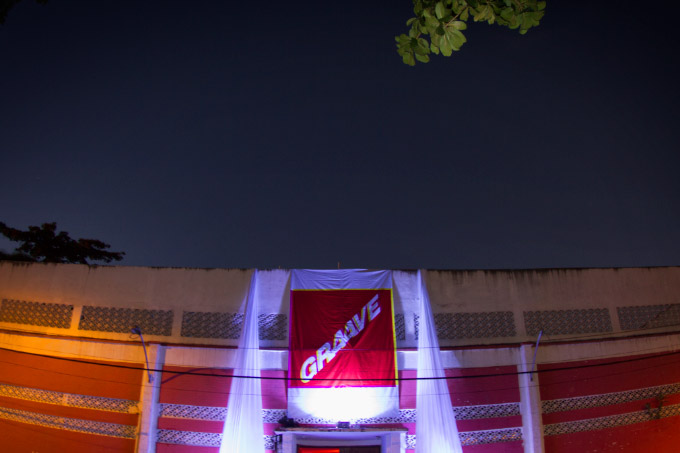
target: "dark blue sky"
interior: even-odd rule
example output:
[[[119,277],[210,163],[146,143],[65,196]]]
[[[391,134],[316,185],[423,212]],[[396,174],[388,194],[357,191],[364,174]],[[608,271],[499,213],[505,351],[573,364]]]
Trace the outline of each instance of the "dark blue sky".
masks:
[[[542,25],[523,36],[498,26],[474,25],[467,31],[468,42],[459,53],[413,68],[403,65],[394,48],[394,35],[404,32],[411,6],[409,0],[321,2],[198,2],[50,1],[45,7],[26,0],[13,9],[0,31],[0,220],[19,228],[54,220],[74,237],[95,237],[128,254],[122,264],[200,267],[336,267],[401,268],[510,268],[680,265],[679,81],[677,20],[679,7],[671,1],[648,12],[639,6],[549,1]],[[14,244],[0,240],[0,248],[10,251]]]

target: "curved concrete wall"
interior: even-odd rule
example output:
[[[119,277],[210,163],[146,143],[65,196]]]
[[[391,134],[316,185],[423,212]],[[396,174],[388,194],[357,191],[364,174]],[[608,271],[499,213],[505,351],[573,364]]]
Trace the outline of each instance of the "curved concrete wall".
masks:
[[[254,270],[145,268],[0,262],[0,351],[5,366],[1,367],[0,414],[11,448],[55,453],[62,450],[85,451],[92,446],[123,452],[177,451],[203,453],[216,452],[230,390],[230,375],[240,331],[242,304],[249,290]],[[442,350],[441,356],[465,452],[601,451],[625,446],[624,451],[639,451],[641,439],[655,439],[652,448],[664,451],[679,440],[675,425],[680,414],[680,372],[677,366],[680,317],[680,267],[658,268],[491,271],[426,271],[425,276]],[[263,373],[263,418],[268,452],[273,450],[279,418],[286,413],[287,340],[290,273],[287,269],[258,271],[257,291],[260,301],[260,327]],[[363,420],[367,426],[387,425],[404,431],[406,442],[398,451],[412,452],[417,439],[415,432],[417,359],[418,312],[417,271],[393,271],[400,386],[400,413],[389,420]],[[129,332],[136,325],[143,329],[153,381],[145,371],[147,356],[138,337]],[[298,420],[309,427],[326,423],[322,420]],[[544,333],[537,352],[534,346],[539,331]]]
[[[248,291],[253,270],[233,269],[194,269],[0,262],[0,328],[61,335],[120,340],[129,339],[129,329],[140,323],[149,339],[169,343],[223,345],[237,345],[242,303]],[[680,321],[680,267],[656,268],[526,270],[504,271],[426,271],[426,281],[442,346],[461,346],[534,341],[540,330],[550,339],[576,338],[595,334],[622,335],[675,330]],[[286,270],[262,270],[257,274],[264,347],[286,347],[290,272]],[[394,271],[393,275],[398,344],[401,348],[416,347],[418,315],[415,271]],[[46,321],[51,311],[67,317],[70,309],[70,319],[57,325]]]

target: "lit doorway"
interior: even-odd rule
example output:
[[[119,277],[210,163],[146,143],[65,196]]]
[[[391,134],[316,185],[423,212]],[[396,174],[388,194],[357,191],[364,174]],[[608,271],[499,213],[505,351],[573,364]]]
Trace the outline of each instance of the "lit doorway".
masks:
[[[298,446],[298,450],[297,453],[381,453],[381,446],[361,446],[339,447],[316,447]]]

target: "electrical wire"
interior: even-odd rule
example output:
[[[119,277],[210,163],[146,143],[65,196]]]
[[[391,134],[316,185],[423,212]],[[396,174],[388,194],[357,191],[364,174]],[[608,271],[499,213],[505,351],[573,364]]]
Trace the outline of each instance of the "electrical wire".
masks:
[[[578,365],[573,367],[559,367],[555,368],[526,371],[517,371],[513,372],[484,374],[461,376],[427,377],[401,378],[373,378],[368,380],[375,381],[388,382],[401,381],[434,380],[449,380],[483,378],[532,374],[539,374],[553,372],[599,367],[628,363],[637,362],[654,358],[665,357],[680,355],[680,350],[668,352],[649,356],[631,358],[615,361],[600,363]],[[149,371],[155,372],[186,375],[219,377],[220,378],[236,378],[249,379],[272,380],[298,381],[303,380],[300,378],[263,376],[231,375],[224,375],[212,373],[207,373],[187,371],[178,371],[159,369],[149,369]],[[10,351],[21,354],[77,363],[89,364],[114,368],[146,371],[146,367],[137,367],[118,364],[95,362],[84,360],[65,357],[57,357],[23,351],[18,351],[6,348],[0,348],[0,350]],[[319,378],[311,380],[328,381],[365,381],[368,379],[362,378],[349,378],[337,379]]]
[[[52,359],[76,362],[93,365],[108,366],[134,370],[144,372],[145,368],[104,363],[78,359],[73,359],[33,353],[0,347],[0,350]],[[271,380],[288,381],[292,379],[284,377],[273,377],[235,376],[227,374],[206,373],[193,371],[177,371],[164,369],[151,371],[173,374],[177,377],[184,375],[192,375],[223,378],[241,377],[246,378],[255,378],[263,380]],[[136,388],[148,386],[143,384],[119,381],[107,379],[94,378],[38,368],[28,366],[28,365],[10,362],[4,362],[40,371],[81,378],[126,385]],[[599,364],[592,364],[544,370],[533,371],[533,373],[540,373],[554,371],[573,370],[595,366],[604,366],[656,358],[659,354],[613,362],[609,361]],[[460,379],[510,376],[530,373],[532,372],[514,372],[456,376],[449,376],[441,379]],[[490,389],[490,388],[454,392],[460,397],[466,394],[512,391],[517,391],[520,385],[516,384],[510,387],[506,387]],[[193,388],[172,387],[172,392],[201,393],[219,395],[229,394],[229,391],[202,390]],[[545,387],[568,383],[573,383],[591,379],[594,377],[586,377],[553,382],[541,382],[541,386]],[[612,358],[612,354],[604,356],[592,356],[580,361]],[[638,349],[634,353],[638,354],[646,352],[650,353],[661,348]],[[516,367],[517,365],[510,364],[501,366],[479,367],[482,368],[489,368]],[[541,364],[567,363],[575,360],[565,360],[567,361],[544,362]],[[406,378],[402,377],[395,380],[410,381],[415,381],[419,378]],[[596,378],[604,378],[608,376],[617,376],[626,373],[618,372]],[[272,395],[278,394],[276,389],[272,389]],[[42,349],[51,352],[60,352],[47,349]],[[162,381],[166,383],[174,377]],[[626,352],[619,355],[631,355]],[[641,369],[648,369],[657,367],[646,367]],[[263,397],[269,394],[263,392]],[[675,354],[669,353],[660,356]],[[215,368],[202,368],[206,370]],[[30,348],[40,350],[41,348]],[[408,396],[410,394],[402,394]]]
[[[638,349],[631,352],[624,352],[616,354],[598,355],[577,359],[580,361],[604,359],[620,356],[625,356],[633,354],[637,355],[647,353],[656,350],[666,350],[668,346],[661,346],[656,348]],[[600,335],[596,337],[573,337],[566,339],[559,339],[552,341],[548,340],[541,343],[541,346],[555,346],[564,341],[587,338],[597,339],[595,338],[608,339],[606,336]],[[30,346],[25,348],[45,352],[79,357],[78,353],[66,353],[59,349],[39,348],[34,346]],[[101,355],[92,360],[107,360],[126,363],[139,363],[139,361]],[[481,349],[486,349],[493,346],[497,349],[517,349],[517,345],[482,345]],[[568,363],[576,360],[568,359],[570,360],[558,360],[541,362],[541,364]],[[13,344],[3,343],[6,347],[0,346],[0,350],[4,349],[7,350],[16,351]],[[418,350],[418,348],[401,348],[400,351],[409,352]],[[443,352],[454,352],[459,349],[439,348]],[[664,335],[668,335],[679,334],[680,332],[663,332]],[[113,343],[118,346],[129,346],[129,343]],[[237,348],[225,348],[224,351],[235,351]],[[180,347],[190,348],[195,347],[190,345],[181,345]],[[256,348],[239,348],[242,350],[250,350]],[[288,351],[284,347],[279,351]],[[354,349],[354,351],[363,351],[363,349]],[[629,339],[626,337],[621,337],[621,339]],[[177,347],[172,344],[171,348]],[[514,364],[514,366],[519,366],[519,364]],[[431,347],[433,350],[437,347]],[[651,335],[656,335],[656,332]],[[277,349],[272,350],[277,352]],[[550,335],[544,334],[548,337]]]
[[[462,391],[453,389],[448,393],[462,399],[465,395],[470,395],[479,393],[483,393],[487,394],[496,392],[519,391],[519,382],[509,387],[488,388]],[[540,387],[545,387],[555,385],[588,381],[595,379],[605,379],[614,376],[629,374],[630,370],[618,372],[594,377],[588,376],[581,378],[547,383],[543,381],[540,383]],[[172,387],[170,390],[174,392],[185,392],[193,394],[227,395],[231,393],[228,390],[224,391]],[[129,385],[136,387],[149,387],[145,384],[133,383],[107,380],[74,375],[67,373],[56,372],[54,373],[70,376],[75,376],[81,378],[97,380],[101,382],[111,382]],[[655,365],[647,367],[639,368],[633,371],[642,371],[657,368],[662,365]],[[262,393],[257,396],[279,396],[276,390],[272,389],[273,393]],[[497,373],[493,376],[508,376],[518,374],[516,373]],[[402,392],[402,396],[415,396],[415,394]],[[217,375],[217,377],[233,377],[230,375]],[[464,379],[470,376],[458,376],[457,379]],[[176,374],[197,374],[181,372]],[[680,363],[678,360],[670,363],[675,364]],[[539,385],[529,385],[529,387],[539,387]],[[570,369],[577,369],[581,367],[570,367]],[[13,385],[17,384],[7,382],[6,384]],[[33,367],[26,367],[28,368],[41,370]],[[489,375],[480,375],[481,378]],[[654,358],[659,356],[653,356],[648,358]],[[663,365],[669,365],[668,363],[664,363]],[[283,377],[278,379],[284,380]],[[94,364],[99,365],[99,363]]]

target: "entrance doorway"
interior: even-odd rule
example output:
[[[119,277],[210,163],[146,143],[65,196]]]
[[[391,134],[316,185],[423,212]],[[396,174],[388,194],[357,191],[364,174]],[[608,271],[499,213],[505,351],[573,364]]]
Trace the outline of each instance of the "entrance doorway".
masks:
[[[405,439],[408,430],[404,428],[353,428],[347,429],[299,427],[276,429],[276,451],[282,453],[404,453]]]
[[[298,446],[297,453],[381,453],[381,446],[364,446],[342,447],[314,447]]]

